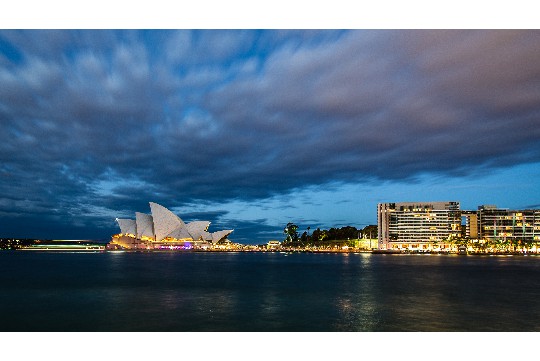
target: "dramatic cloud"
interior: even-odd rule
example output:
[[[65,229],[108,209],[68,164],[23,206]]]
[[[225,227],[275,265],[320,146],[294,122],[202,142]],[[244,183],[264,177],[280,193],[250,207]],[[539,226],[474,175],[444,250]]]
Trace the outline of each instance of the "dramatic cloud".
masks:
[[[115,229],[112,216],[146,210],[148,201],[162,202],[166,207],[183,207],[187,204],[213,204],[221,211],[220,203],[233,200],[256,201],[312,185],[407,180],[426,174],[463,176],[484,170],[540,161],[540,31],[497,31],[56,31],[0,31],[0,209],[2,233],[15,234],[65,234],[63,228],[79,231],[70,234],[104,237]],[[239,225],[249,231],[254,223]]]

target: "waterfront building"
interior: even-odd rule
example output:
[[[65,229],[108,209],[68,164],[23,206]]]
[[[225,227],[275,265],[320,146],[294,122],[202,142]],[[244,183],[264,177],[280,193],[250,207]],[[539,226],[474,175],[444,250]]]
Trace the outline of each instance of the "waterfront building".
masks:
[[[266,248],[269,249],[281,249],[281,242],[280,242],[277,240],[270,240],[267,244]]]
[[[378,235],[379,249],[384,250],[394,249],[418,251],[439,250],[450,250],[450,239],[461,236],[461,215],[459,202],[418,202],[378,203]]]
[[[136,220],[128,219],[116,219],[121,232],[113,236],[111,241],[108,245],[108,249],[173,249],[198,247],[203,248],[208,247],[208,245],[215,244],[226,239],[233,230],[224,230],[211,233],[208,229],[210,225],[210,221],[196,221],[186,224],[183,220],[168,209],[163,206],[153,202],[149,202],[152,215],[136,212],[135,215]]]
[[[477,239],[485,241],[502,242],[510,241],[516,243],[535,243],[540,241],[540,210],[513,210],[497,208],[495,205],[481,205],[476,212],[476,217],[467,218],[467,229],[470,229],[467,235],[472,239]]]
[[[464,216],[466,220],[465,233],[465,237],[468,239],[478,239],[478,215],[476,211],[469,211],[463,210],[461,214],[463,218]]]

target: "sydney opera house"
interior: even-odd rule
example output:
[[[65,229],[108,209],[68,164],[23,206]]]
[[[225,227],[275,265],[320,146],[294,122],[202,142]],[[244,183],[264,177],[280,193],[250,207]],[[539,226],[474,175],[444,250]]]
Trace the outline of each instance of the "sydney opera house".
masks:
[[[120,228],[121,232],[113,236],[107,248],[134,249],[181,249],[210,246],[226,239],[233,230],[224,230],[211,233],[207,231],[210,224],[210,221],[195,221],[186,224],[183,220],[168,209],[156,203],[150,202],[151,214],[147,214],[136,212],[135,219],[116,219]]]

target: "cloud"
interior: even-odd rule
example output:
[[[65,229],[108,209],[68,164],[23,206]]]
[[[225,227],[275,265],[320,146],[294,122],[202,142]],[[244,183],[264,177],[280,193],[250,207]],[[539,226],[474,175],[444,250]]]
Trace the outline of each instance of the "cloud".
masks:
[[[83,218],[90,229],[100,222],[85,211],[99,209],[100,217],[139,210],[152,200],[176,207],[199,202],[218,204],[234,199],[258,200],[314,185],[344,183],[412,180],[424,173],[462,177],[481,170],[540,161],[540,42],[539,31],[425,31],[6,31],[0,32],[0,142],[1,212],[33,221],[46,210],[62,220],[50,220],[51,228]]]

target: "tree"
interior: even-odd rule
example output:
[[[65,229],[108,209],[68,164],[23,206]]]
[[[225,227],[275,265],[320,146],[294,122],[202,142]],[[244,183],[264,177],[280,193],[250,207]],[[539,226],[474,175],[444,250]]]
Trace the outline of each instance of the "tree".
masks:
[[[453,235],[449,236],[448,240],[447,240],[449,243],[459,247],[460,246],[464,246],[468,248],[470,241],[468,238],[464,238],[461,234],[457,235]]]
[[[318,228],[312,233],[311,238],[311,240],[314,245],[317,245],[319,243],[319,239],[321,235],[321,232],[320,228]]]
[[[365,227],[364,227],[362,231],[362,235],[363,234],[365,238],[377,238],[378,234],[378,230],[377,225],[369,225]]]
[[[304,246],[308,244],[308,236],[306,231],[305,230],[302,234],[301,239],[300,237],[301,243]]]
[[[290,243],[294,244],[298,242],[298,231],[297,233],[298,226],[291,222],[289,222],[285,228],[284,231],[285,236],[286,234],[286,238],[284,242],[289,244]]]
[[[528,238],[523,241],[523,245],[525,248],[525,250],[527,253],[530,252],[531,248],[533,247],[534,243],[533,239]]]

